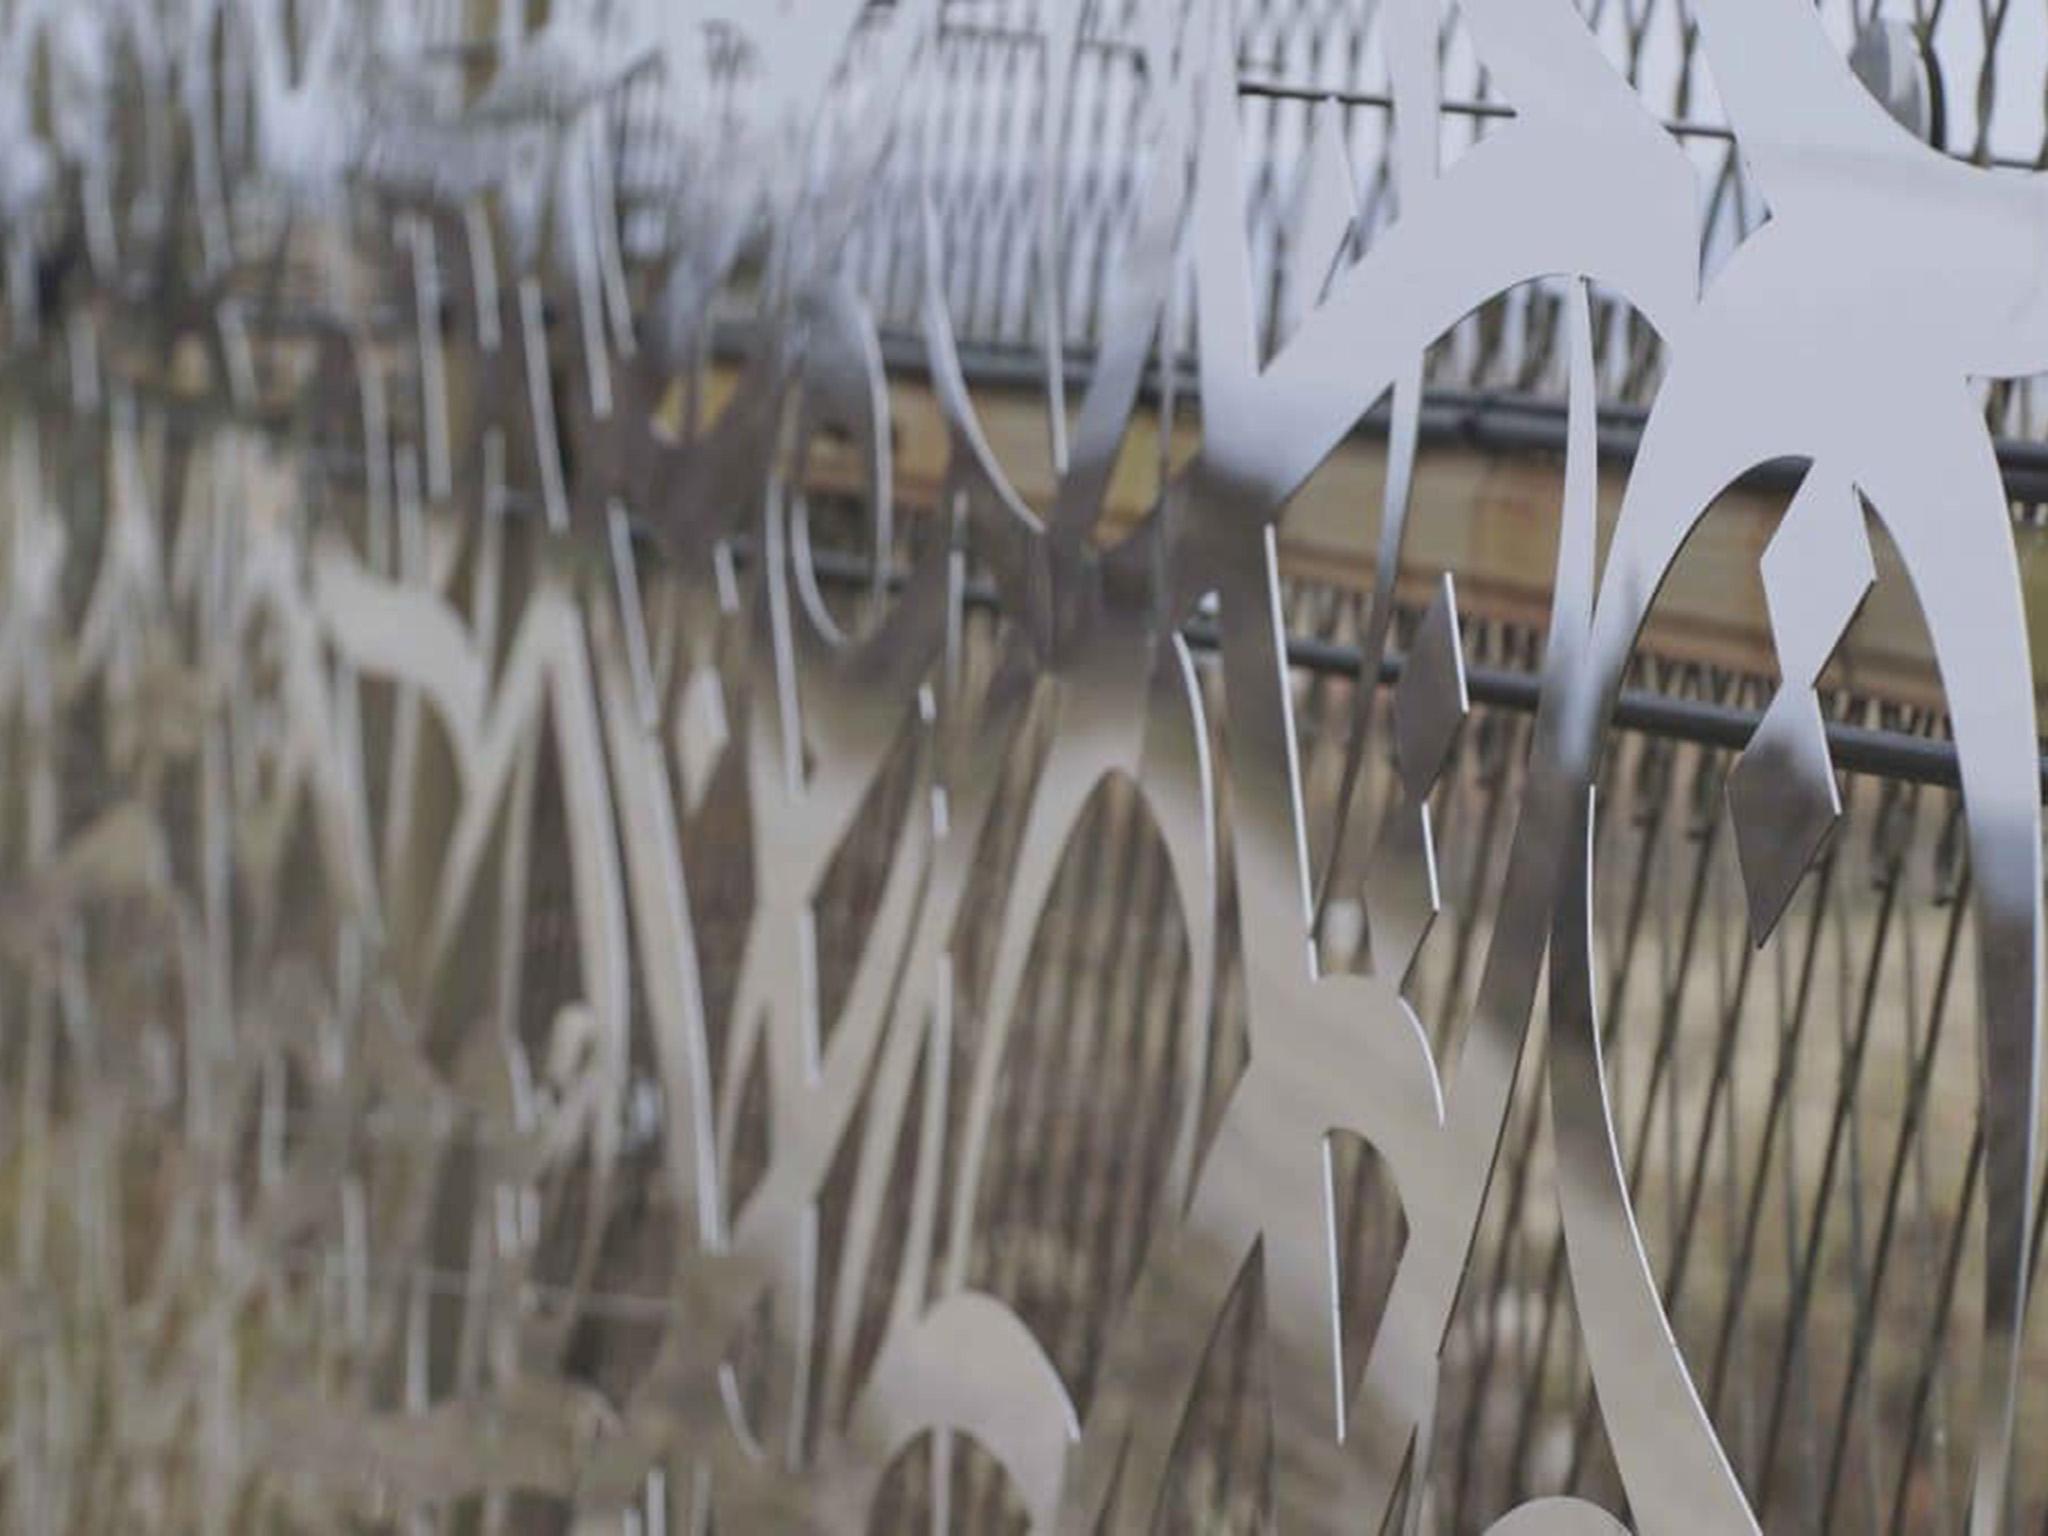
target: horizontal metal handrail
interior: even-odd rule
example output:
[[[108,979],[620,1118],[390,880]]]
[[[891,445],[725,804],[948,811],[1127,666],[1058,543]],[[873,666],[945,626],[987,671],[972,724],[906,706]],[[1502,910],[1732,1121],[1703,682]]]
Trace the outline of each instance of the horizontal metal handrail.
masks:
[[[1960,788],[1959,758],[1951,740],[1830,720],[1825,728],[1833,763],[1841,771],[1947,788]],[[1738,751],[1746,745],[1762,717],[1759,711],[1642,689],[1624,689],[1618,695],[1612,720],[1621,728],[1706,746]],[[1473,701],[1530,715],[1541,702],[1541,682],[1534,674],[1516,669],[1468,665],[1465,673],[1468,695]],[[1308,673],[1358,679],[1364,667],[1361,652],[1354,645],[1289,635],[1285,648],[1290,665]],[[872,583],[872,565],[859,557],[815,548],[808,557],[818,578],[837,587],[867,589]],[[1199,617],[1183,626],[1180,633],[1194,651],[1213,654],[1221,640],[1215,624]],[[986,583],[968,583],[962,597],[967,606],[980,611],[1001,612],[1001,603]],[[1406,657],[1391,652],[1381,660],[1377,683],[1383,687],[1399,682]],[[2048,753],[2038,764],[2043,801],[2048,804]]]

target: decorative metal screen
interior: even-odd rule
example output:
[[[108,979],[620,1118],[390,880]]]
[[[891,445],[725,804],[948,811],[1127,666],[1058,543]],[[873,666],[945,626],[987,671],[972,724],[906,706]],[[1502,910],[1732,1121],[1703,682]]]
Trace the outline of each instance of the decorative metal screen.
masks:
[[[0,330],[0,1504],[8,1530],[537,1532],[2048,1530],[2048,1324],[2026,1306],[2041,1239],[2042,774],[2029,612],[2048,477],[2029,377],[2048,371],[2048,16],[1957,0],[1329,0],[8,0],[0,6]]]

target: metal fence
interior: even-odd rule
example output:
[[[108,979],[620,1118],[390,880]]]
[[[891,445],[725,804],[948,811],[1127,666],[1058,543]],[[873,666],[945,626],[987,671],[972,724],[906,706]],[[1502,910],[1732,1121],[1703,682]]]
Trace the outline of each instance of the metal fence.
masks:
[[[1972,935],[2024,916],[1975,894],[1972,853],[2038,836],[2038,820],[1956,792],[1981,755],[1924,702],[1821,694],[1842,813],[1762,943],[1729,775],[1787,687],[1646,648],[1629,659],[1595,759],[1586,1010],[1555,896],[1565,674],[1543,669],[1573,614],[1534,627],[1428,586],[1238,582],[1263,546],[1175,531],[1259,515],[1162,449],[1152,506],[1128,542],[1014,495],[974,435],[990,412],[1113,372],[1155,172],[1199,78],[1201,6],[843,5],[832,15],[554,10],[249,3],[210,10],[15,7],[3,63],[37,109],[8,127],[12,188],[0,543],[0,1319],[0,1497],[12,1530],[444,1530],[1347,1529],[1375,1510],[1422,1531],[1612,1516],[1667,1529],[1687,1435],[1645,1470],[1640,1431],[1689,1430],[1593,1348],[1635,1298],[1568,1227],[1589,1180],[1550,1032],[1599,1031],[1595,1078],[1648,1288],[1700,1413],[1736,1508],[1772,1529],[2047,1529],[2048,1325],[1999,1290],[2012,1216],[2010,1105],[2036,1068],[1987,1045],[2004,994]],[[1235,122],[1258,359],[1313,330],[1331,268],[1369,265],[1400,218],[1384,20],[1366,5],[1237,8]],[[1428,347],[1423,400],[1499,426],[1462,441],[1565,461],[1556,553],[1592,527],[1590,451],[1627,466],[1672,360],[1623,291],[1546,276],[1487,298]],[[1886,33],[1867,6],[1820,13],[1891,110],[1988,177],[2040,159],[2048,19],[1990,5],[1923,5]],[[1698,170],[1702,265],[1720,269],[1762,219],[1688,6],[1591,6],[1592,35]],[[1174,220],[1131,414],[1198,421],[1203,262],[1193,210]],[[1446,183],[1476,142],[1519,120],[1454,11],[1436,48]],[[2026,538],[2036,424],[2025,377],[1973,384]],[[942,397],[946,472],[922,490],[878,473],[923,394]],[[1313,238],[1316,111],[1340,124],[1356,217]],[[1399,1096],[1408,1009],[1442,1099],[1432,1120]],[[2027,1141],[2018,1228],[2031,1272],[2048,1212]],[[1398,466],[1416,447],[1395,409],[1352,413]],[[1187,112],[1188,207],[1199,197],[1201,113]],[[2001,1328],[2019,1316],[2012,1389],[1999,1399]],[[1062,492],[1092,461],[1083,414]],[[1066,129],[1045,153],[1048,82]]]

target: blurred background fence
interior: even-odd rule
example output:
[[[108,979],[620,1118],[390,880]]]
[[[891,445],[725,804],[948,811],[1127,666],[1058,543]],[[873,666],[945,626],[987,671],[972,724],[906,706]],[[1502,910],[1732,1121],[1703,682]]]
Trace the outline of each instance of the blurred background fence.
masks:
[[[737,1007],[772,873],[760,800],[759,616],[742,579],[774,555],[757,537],[683,553],[617,525],[577,542],[550,531],[545,486],[482,489],[484,430],[509,406],[504,359],[480,350],[458,223],[419,212],[417,188],[353,183],[343,208],[302,206],[259,175],[260,13],[276,15],[309,79],[316,7],[220,9],[213,127],[248,186],[207,258],[204,190],[154,208],[149,144],[163,102],[109,107],[130,250],[146,229],[171,268],[133,296],[95,269],[91,186],[11,221],[4,570],[12,585],[0,639],[0,1484],[9,1529],[569,1529],[576,1492],[667,1335],[693,1326],[675,1256],[706,1240],[774,1169],[803,1107],[778,1103],[756,1024]],[[1881,542],[1878,587],[1823,680],[1845,813],[1783,924],[1753,946],[1725,801],[1726,772],[1776,686],[1756,558],[1797,482],[1796,467],[1748,478],[1688,552],[1645,632],[1599,780],[1597,952],[1608,1076],[1635,1211],[1685,1358],[1759,1518],[1769,1529],[1944,1530],[1963,1527],[1983,1318],[1975,953],[1954,760],[1917,608]],[[1104,334],[1105,279],[1127,256],[1147,148],[1136,5],[1083,6],[1054,164],[1040,155],[1048,16],[1031,0],[948,0],[898,110],[904,127],[863,199],[847,269],[878,323],[895,471],[891,517],[879,520],[829,443],[792,478],[826,611],[852,632],[900,610],[922,556],[949,538],[949,438],[934,399],[919,312],[929,198],[968,387],[1020,489],[1042,510],[1053,494],[1046,379],[1079,397]],[[1326,847],[1361,712],[1381,721],[1392,680],[1445,571],[1455,575],[1472,710],[1433,798],[1443,908],[1405,991],[1454,1079],[1492,935],[1529,754],[1565,442],[1566,284],[1530,283],[1482,306],[1432,350],[1394,655],[1383,680],[1361,680],[1365,608],[1389,462],[1387,412],[1371,412],[1280,525],[1295,720],[1309,843]],[[1110,776],[1086,800],[1038,923],[1017,1018],[996,1074],[966,1282],[1009,1305],[1040,1341],[1082,1412],[1142,1384],[1104,1372],[1117,1307],[1132,1292],[1176,1153],[1188,1081],[1205,1144],[1250,1049],[1229,839],[1218,837],[1213,1017],[1192,1079],[1174,1070],[1195,990],[1188,916],[1164,841],[1128,777]],[[945,1043],[907,1047],[895,1122],[862,1074],[821,1192],[794,1241],[810,1285],[798,1319],[780,1290],[726,1359],[730,1408],[801,1464],[861,1378],[931,1240],[921,1141],[964,1137],[968,1083],[995,1048],[983,997],[1031,797],[1057,732],[1053,714],[1026,714],[994,760],[992,810],[941,938],[953,991]],[[1580,1341],[1555,1197],[1540,999],[1403,1508],[1419,1530],[1474,1531],[1531,1497],[1563,1491],[1626,1512]],[[707,258],[691,400],[741,392],[767,256],[748,178],[790,151],[749,136],[748,92],[785,87],[741,16],[706,28],[704,89],[639,68],[593,110],[632,314],[646,324],[707,228],[733,230],[729,264]],[[1362,253],[1398,219],[1380,30],[1370,3],[1248,3],[1238,9],[1239,105],[1262,347],[1304,320],[1322,276],[1292,259],[1317,112],[1335,115],[1361,212],[1345,240]],[[2048,13],[1982,0],[1822,7],[1831,34],[1892,38],[1888,104],[1950,153],[2032,167],[2048,156]],[[1215,1327],[1159,1521],[1186,1532],[1271,1523],[1269,1302],[1253,1265]],[[905,728],[875,764],[829,860],[819,859],[811,954],[817,1051],[856,1009],[875,935],[890,921],[896,850],[923,811],[917,732]],[[1699,169],[1710,273],[1761,220],[1680,0],[1589,0],[1587,22]],[[362,9],[369,66],[387,44],[413,97],[503,113],[516,138],[526,108],[505,104],[549,17],[480,3]],[[707,1101],[692,1134],[717,1141],[719,1189],[689,1188],[665,1036],[664,929],[592,918],[593,868],[631,884],[636,838],[667,827],[701,992]],[[1144,517],[1201,409],[1185,251],[1101,541]],[[1375,1155],[1333,1138],[1332,1184],[1346,1330],[1370,1338],[1404,1242],[1403,1218]],[[891,1469],[870,1522],[982,1531],[1023,1518],[995,1462],[965,1446],[921,1438]],[[1611,505],[1660,377],[1659,339],[1621,296],[1593,291],[1603,497]],[[573,403],[591,329],[562,252],[527,252],[571,480],[617,450]],[[1981,386],[2033,599],[2048,462],[2032,380]],[[630,1528],[693,1532],[731,1487],[682,1437],[649,1458]],[[2012,1528],[2048,1532],[2048,1327],[2036,1307],[2027,1341]],[[1447,166],[1507,112],[1452,12],[1441,47]],[[820,77],[828,125],[855,118],[897,7],[877,1]],[[955,662],[980,687],[999,674],[1016,620],[969,589]],[[61,26],[22,22],[36,117],[63,125]],[[1314,941],[1331,972],[1363,967],[1363,907],[1339,890]],[[624,810],[633,731],[655,741],[673,785]],[[1231,708],[1200,617],[1186,631],[1219,745]],[[1040,176],[1058,181],[1059,318],[1049,326]],[[509,276],[519,267],[518,210],[467,203]],[[478,677],[392,656],[455,635],[480,656]],[[447,596],[461,623],[420,628],[385,587]],[[1385,751],[1367,757],[1369,824],[1401,793]],[[773,1500],[709,1528],[777,1529]],[[530,620],[544,683],[510,659]],[[628,611],[661,645],[641,677]],[[616,1061],[601,1029],[606,994],[626,1024]]]

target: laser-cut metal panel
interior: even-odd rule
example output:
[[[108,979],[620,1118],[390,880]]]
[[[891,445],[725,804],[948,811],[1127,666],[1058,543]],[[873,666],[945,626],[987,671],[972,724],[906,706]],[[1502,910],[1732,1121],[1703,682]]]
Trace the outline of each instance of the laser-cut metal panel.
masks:
[[[2027,1303],[2040,1240],[2041,765],[2019,564],[2000,466],[2048,353],[2036,278],[2048,190],[2007,166],[2024,24],[1979,18],[1975,96],[1945,87],[1950,20],[1765,0],[1577,8],[1561,0],[1398,0],[1309,12],[1221,0],[478,5],[14,3],[0,29],[0,240],[7,254],[0,633],[0,1299],[10,1529],[934,1530],[2031,1528],[2047,1517],[2048,1336]],[[1396,602],[1426,400],[1505,384],[1552,397],[1563,474],[1541,625],[1459,616],[1459,572],[1433,571],[1421,612]],[[1799,486],[1757,563],[1779,676],[1739,679],[1638,652],[1658,588],[1730,482],[1789,460]],[[1382,405],[1388,442],[1373,583],[1356,599],[1280,577],[1288,502]],[[1947,699],[1939,721],[1824,687],[1884,540],[1910,576]],[[939,402],[947,453],[935,511],[902,515],[891,386],[914,374]],[[987,429],[989,367],[1044,386],[1043,499]],[[1597,506],[1603,404],[1642,407],[1618,516]],[[1927,735],[1960,789],[1836,772]],[[1104,509],[1136,477],[1150,510],[1113,536]]]

